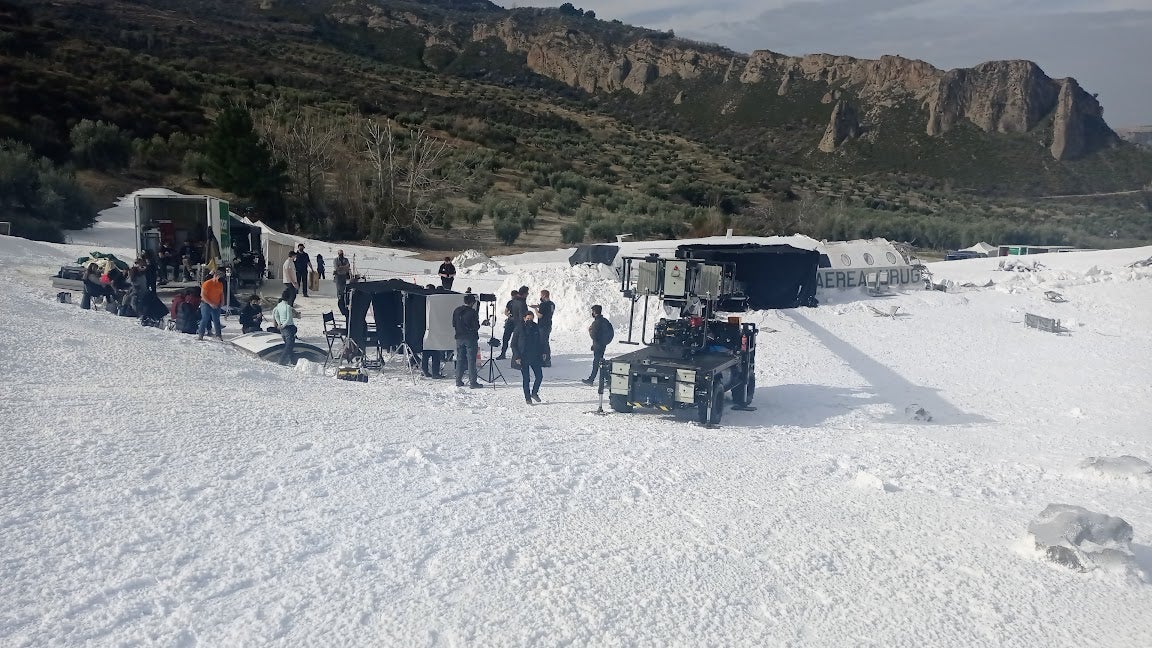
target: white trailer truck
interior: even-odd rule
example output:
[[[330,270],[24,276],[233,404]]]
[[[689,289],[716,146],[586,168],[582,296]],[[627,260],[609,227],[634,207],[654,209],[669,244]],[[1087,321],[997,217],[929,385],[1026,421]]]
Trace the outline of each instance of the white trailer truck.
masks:
[[[134,198],[137,255],[148,249],[157,255],[162,245],[166,244],[178,251],[187,244],[196,257],[195,262],[206,263],[215,258],[219,264],[231,265],[234,259],[229,202],[217,198],[204,195],[165,194],[136,194]]]

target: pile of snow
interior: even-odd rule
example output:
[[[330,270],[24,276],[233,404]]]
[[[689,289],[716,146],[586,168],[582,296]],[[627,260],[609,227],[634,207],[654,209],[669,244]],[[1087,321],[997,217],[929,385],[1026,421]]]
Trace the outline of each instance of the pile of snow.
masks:
[[[1152,482],[1152,464],[1145,460],[1131,455],[1124,455],[1117,457],[1089,457],[1079,464],[1079,468],[1085,473],[1101,477],[1134,481],[1141,483],[1147,483]]]
[[[584,332],[591,321],[591,307],[596,304],[603,306],[603,315],[613,323],[618,341],[626,335],[630,303],[621,295],[619,282],[611,268],[603,265],[566,266],[541,266],[533,269],[519,268],[505,279],[496,293],[498,304],[502,305],[509,297],[511,292],[525,285],[529,288],[528,301],[529,305],[539,303],[539,290],[546,289],[550,291],[550,298],[557,305],[553,321],[553,335],[571,332]],[[658,300],[653,300],[650,306],[650,315],[659,308]],[[638,303],[637,321],[643,304]]]
[[[456,256],[453,260],[453,264],[457,269],[457,271],[466,274],[495,273],[499,274],[503,272],[500,264],[482,252],[474,249],[469,249]]]
[[[864,490],[875,490],[883,492],[897,492],[901,490],[897,485],[890,483],[871,473],[860,469],[852,481],[852,485],[856,488]]]
[[[1063,504],[1050,504],[1028,525],[1028,531],[1037,551],[1042,552],[1046,560],[1083,572],[1101,568],[1120,572],[1141,574],[1130,547],[1134,532],[1131,525],[1121,518],[1093,512],[1079,506]]]

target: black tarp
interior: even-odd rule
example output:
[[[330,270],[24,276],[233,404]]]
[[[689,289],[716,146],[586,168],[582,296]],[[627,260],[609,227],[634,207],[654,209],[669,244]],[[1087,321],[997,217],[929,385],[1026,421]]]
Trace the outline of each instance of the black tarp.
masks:
[[[427,289],[418,285],[396,279],[391,280],[355,283],[350,286],[351,300],[348,316],[348,335],[363,348],[375,346],[383,348],[393,348],[405,341],[416,354],[422,351],[426,325],[426,304],[425,295],[437,293],[452,293],[441,289]],[[370,331],[365,317],[371,307],[376,325],[374,331]]]
[[[612,266],[619,251],[619,247],[614,245],[595,244],[593,245],[584,245],[578,246],[576,250],[569,258],[569,263],[573,266],[585,263],[596,263]]]
[[[749,308],[756,310],[816,306],[816,274],[820,253],[787,245],[735,244],[725,245],[693,244],[678,246],[676,254],[677,258],[690,258],[713,262],[730,262],[735,264],[734,278],[737,288],[747,296]]]
[[[261,239],[262,231],[258,226],[246,224],[234,216],[230,216],[229,228],[231,244],[235,256],[239,258],[247,254],[253,254],[261,250]]]

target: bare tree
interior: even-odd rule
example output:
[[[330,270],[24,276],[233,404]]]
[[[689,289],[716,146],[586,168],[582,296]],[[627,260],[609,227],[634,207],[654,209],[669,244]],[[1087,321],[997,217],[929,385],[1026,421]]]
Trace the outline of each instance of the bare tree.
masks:
[[[370,236],[377,241],[412,242],[420,237],[433,222],[437,210],[445,208],[444,198],[461,190],[465,180],[450,164],[451,147],[446,141],[430,136],[423,129],[398,132],[391,123],[369,119],[365,121],[362,130],[365,157],[372,175],[371,202],[374,212]]]
[[[299,111],[289,115],[282,102],[275,102],[260,116],[259,127],[275,158],[283,162],[291,182],[289,193],[301,212],[298,224],[305,225],[318,232],[327,229],[326,205],[323,199],[327,174],[333,170],[345,126],[336,120],[310,112]]]

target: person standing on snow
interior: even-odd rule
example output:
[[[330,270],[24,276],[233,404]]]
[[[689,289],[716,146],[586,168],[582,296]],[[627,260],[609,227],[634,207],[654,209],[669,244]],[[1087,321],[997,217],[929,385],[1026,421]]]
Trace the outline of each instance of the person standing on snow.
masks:
[[[351,268],[349,260],[345,256],[343,250],[338,250],[334,264],[333,277],[336,287],[336,292],[341,312],[347,317],[346,306],[346,295],[347,287],[351,274]]]
[[[309,297],[308,293],[309,273],[312,268],[312,263],[310,257],[305,251],[305,247],[302,243],[298,245],[294,261],[297,288],[304,297]]]
[[[441,284],[444,289],[451,290],[456,274],[456,269],[453,264],[450,257],[444,257],[444,262],[439,266],[438,273],[441,279]]]
[[[218,270],[204,281],[201,287],[201,301],[200,305],[201,319],[197,330],[198,340],[203,340],[205,332],[209,329],[210,325],[215,327],[215,336],[222,341],[222,327],[220,321],[220,313],[224,300],[223,270]]]
[[[593,363],[591,375],[587,379],[581,380],[585,384],[590,385],[594,383],[598,373],[601,370],[607,345],[612,341],[614,334],[612,324],[602,316],[602,305],[594,305],[591,309],[593,320],[592,324],[588,327],[589,333],[592,341]]]
[[[532,405],[540,400],[539,391],[543,376],[541,367],[547,358],[544,347],[539,326],[534,320],[533,312],[528,311],[514,333],[511,343],[513,351],[513,365],[518,366],[522,375],[524,395],[527,404]],[[534,376],[534,380],[530,386],[530,374]]]
[[[292,307],[288,299],[292,296],[286,288],[272,314],[274,324],[280,332],[285,345],[281,355],[281,360],[280,364],[288,366],[295,366],[294,347],[297,329],[294,323]]]
[[[550,355],[550,335],[552,327],[552,321],[555,310],[555,303],[550,300],[550,292],[547,290],[540,290],[540,303],[532,308],[536,310],[538,318],[537,323],[540,329],[541,340],[543,345],[544,359],[542,366],[546,368],[551,366]]]
[[[507,302],[506,309],[507,318],[505,322],[501,352],[497,359],[504,359],[511,337],[514,332],[523,322],[525,313],[529,312],[526,300],[528,290],[528,286],[522,286],[518,290],[511,293],[511,299]]]
[[[469,386],[474,389],[482,387],[477,379],[476,357],[478,353],[478,342],[480,325],[477,310],[475,306],[477,300],[475,295],[467,294],[464,298],[464,304],[455,309],[452,316],[452,321],[455,333],[456,347],[456,387],[463,387],[463,376],[466,367],[470,378]]]
[[[325,267],[323,255],[317,252],[316,257],[316,269],[318,276],[320,280],[325,280]]]
[[[295,268],[295,259],[297,255],[295,251],[290,251],[287,258],[282,266],[281,270],[284,287],[284,294],[288,295],[289,306],[293,305],[298,289]]]

